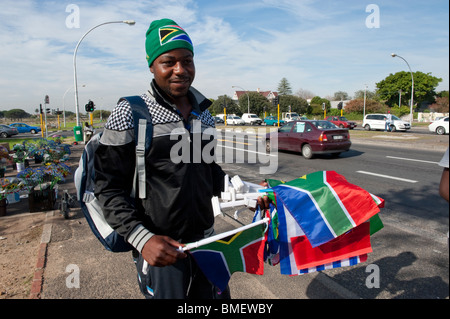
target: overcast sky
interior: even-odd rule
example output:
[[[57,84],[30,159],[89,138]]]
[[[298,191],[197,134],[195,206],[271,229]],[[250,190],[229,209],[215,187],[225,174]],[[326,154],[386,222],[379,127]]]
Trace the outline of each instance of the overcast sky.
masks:
[[[294,93],[300,89],[308,90],[321,97],[331,96],[337,91],[345,91],[351,96],[366,85],[373,91],[376,84],[391,73],[410,70],[402,59],[390,57],[393,51],[409,62],[413,71],[421,71],[443,79],[437,90],[449,90],[449,3],[445,0],[352,1],[334,0],[150,0],[91,1],[2,0],[0,15],[0,110],[20,108],[32,113],[44,100],[45,95],[49,95],[51,107],[74,111],[73,55],[76,44],[87,30],[103,22],[133,19],[137,25],[113,24],[101,26],[88,34],[79,47],[77,61],[80,108],[84,113],[84,106],[91,98],[99,108],[111,110],[121,96],[140,94],[146,90],[152,78],[145,60],[145,33],[152,20],[168,17],[174,20],[188,32],[194,42],[196,71],[194,86],[209,98],[233,94],[233,85],[249,90],[275,90],[283,76],[290,82]]]

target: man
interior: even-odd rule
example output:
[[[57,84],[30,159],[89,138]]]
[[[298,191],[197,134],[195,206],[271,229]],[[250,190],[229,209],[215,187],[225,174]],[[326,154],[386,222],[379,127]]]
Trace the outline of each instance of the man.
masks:
[[[385,127],[385,131],[389,131],[390,133],[391,129],[390,125],[392,121],[392,116],[389,110],[386,118]]]
[[[125,101],[118,104],[109,118],[96,153],[95,162],[96,175],[95,194],[103,206],[105,217],[109,224],[135,248],[139,283],[142,293],[148,298],[229,298],[228,291],[218,292],[206,279],[190,255],[177,250],[182,244],[195,241],[211,235],[213,231],[214,217],[210,198],[221,193],[225,174],[217,164],[204,161],[193,161],[193,152],[201,152],[209,140],[201,140],[201,150],[195,149],[192,142],[192,129],[194,120],[200,121],[202,130],[214,126],[214,120],[207,109],[212,103],[191,86],[195,76],[194,55],[193,45],[187,33],[172,20],[163,19],[152,22],[146,34],[146,49],[148,65],[154,77],[149,90],[141,96],[145,101],[152,116],[153,136],[151,148],[146,157],[146,198],[135,202],[130,196],[135,169],[135,146],[134,125],[129,104]],[[185,132],[191,136],[184,140],[190,152],[188,160],[174,162],[172,149],[179,141],[179,132]]]
[[[439,164],[443,169],[439,186],[439,192],[440,196],[446,200],[448,203],[449,201],[449,148],[447,148],[447,149]]]

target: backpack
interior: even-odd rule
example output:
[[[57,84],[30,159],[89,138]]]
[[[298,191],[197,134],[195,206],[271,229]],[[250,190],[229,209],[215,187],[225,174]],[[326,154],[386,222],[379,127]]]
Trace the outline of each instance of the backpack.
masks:
[[[105,219],[102,208],[94,194],[94,158],[95,152],[98,147],[102,133],[98,133],[91,138],[87,144],[86,144],[77,169],[74,178],[77,191],[77,198],[79,202],[83,213],[91,229],[94,234],[107,250],[114,252],[125,252],[134,249],[131,245],[109,225]],[[145,198],[145,155],[150,148],[153,132],[152,119],[145,102],[140,96],[122,97],[119,101],[119,103],[124,100],[128,101],[131,107],[134,124],[136,148],[136,167],[132,193],[130,195],[134,198],[138,195],[139,198]],[[137,188],[138,192],[136,195],[136,184]]]

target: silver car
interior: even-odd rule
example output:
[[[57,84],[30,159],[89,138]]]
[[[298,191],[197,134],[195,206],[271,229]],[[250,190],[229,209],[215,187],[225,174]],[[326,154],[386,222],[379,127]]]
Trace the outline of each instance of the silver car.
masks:
[[[6,138],[10,137],[19,133],[17,129],[18,128],[14,128],[7,125],[0,125],[0,137],[2,138]]]

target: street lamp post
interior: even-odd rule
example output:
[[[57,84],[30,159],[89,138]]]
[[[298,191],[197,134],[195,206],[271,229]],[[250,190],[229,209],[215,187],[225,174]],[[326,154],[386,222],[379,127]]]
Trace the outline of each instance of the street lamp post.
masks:
[[[78,42],[74,51],[73,61],[74,75],[74,82],[75,96],[76,118],[76,126],[80,126],[79,108],[78,97],[77,77],[76,66],[76,56],[78,48],[81,42],[87,35],[89,33],[93,30],[98,27],[106,24],[119,23],[124,23],[130,25],[134,25],[136,21],[130,20],[125,20],[123,21],[114,21],[102,23],[93,27],[86,32],[81,38]]]
[[[239,88],[243,90],[247,95],[248,101],[248,113],[250,113],[250,110],[249,97],[248,91],[247,91],[241,87],[237,86],[232,86],[232,88]]]
[[[366,103],[366,98],[367,84],[365,84],[364,94],[364,98],[363,113],[363,120],[365,119],[365,115]]]
[[[394,57],[398,57],[405,61],[410,71],[412,80],[411,98],[410,105],[410,126],[412,126],[413,116],[413,102],[414,86],[414,82],[413,73],[409,64],[404,58],[394,53],[392,53],[391,56]]]

